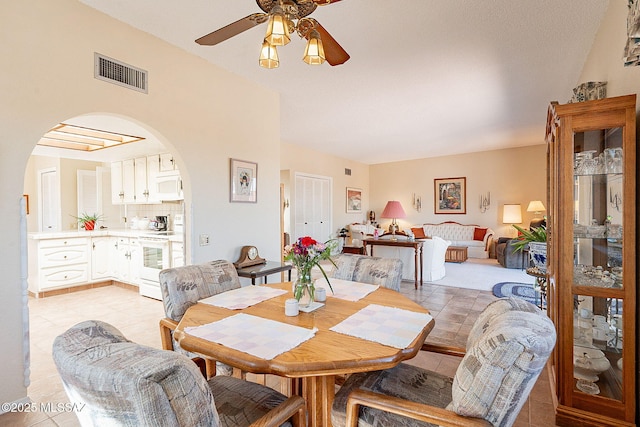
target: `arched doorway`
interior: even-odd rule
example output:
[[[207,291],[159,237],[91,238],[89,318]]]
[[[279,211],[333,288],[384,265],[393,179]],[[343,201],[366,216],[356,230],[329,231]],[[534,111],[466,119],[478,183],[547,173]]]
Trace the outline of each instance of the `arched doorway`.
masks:
[[[177,212],[184,215],[184,201],[152,203],[130,203],[112,204],[110,184],[111,163],[131,159],[145,159],[165,153],[174,154],[175,150],[154,131],[130,118],[111,114],[89,114],[68,119],[63,122],[89,128],[145,137],[143,141],[97,151],[91,157],[84,153],[36,146],[25,170],[25,194],[29,195],[29,213],[26,217],[27,231],[31,233],[45,233],[38,221],[42,195],[38,187],[38,172],[43,168],[59,172],[57,182],[61,206],[58,219],[61,237],[79,236],[88,251],[95,251],[105,236],[90,237],[86,230],[80,230],[73,216],[81,211],[79,187],[72,179],[80,176],[79,171],[92,172],[102,180],[101,186],[96,186],[96,197],[101,199],[99,214],[104,218],[99,224],[109,231],[131,230],[133,218],[162,216],[175,217]],[[29,296],[28,307],[23,307],[29,318],[30,353],[31,382],[27,392],[34,402],[65,402],[66,400],[51,358],[51,344],[56,335],[79,321],[90,319],[101,319],[115,325],[135,341],[158,347],[161,343],[156,323],[163,313],[162,302],[142,297],[134,289],[136,283],[115,276],[114,270],[97,272],[97,265],[90,256],[86,263],[87,284],[74,282],[69,286],[52,286],[50,292],[37,299]],[[38,257],[37,248],[33,251],[33,239],[27,239],[30,247],[29,263]],[[129,263],[133,259],[131,247],[121,253],[129,254]],[[30,268],[29,275],[39,274],[38,269]],[[113,261],[117,266],[125,257]],[[57,265],[45,267],[56,270]],[[147,231],[139,228],[139,234]]]

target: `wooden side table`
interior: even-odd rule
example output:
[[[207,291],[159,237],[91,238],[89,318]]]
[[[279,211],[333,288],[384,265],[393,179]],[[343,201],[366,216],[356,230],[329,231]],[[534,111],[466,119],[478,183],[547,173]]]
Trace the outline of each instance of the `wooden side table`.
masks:
[[[365,246],[351,246],[345,245],[344,247],[343,245],[342,253],[354,254],[365,255],[367,254]]]
[[[291,281],[291,275],[292,265],[280,262],[268,261],[265,263],[238,269],[236,270],[239,277],[251,278],[252,285],[255,285],[256,278],[264,277],[264,284],[267,284],[267,276],[269,275],[286,271],[288,272],[288,281]]]
[[[465,246],[449,246],[446,251],[445,258],[445,262],[453,262],[460,263],[465,262],[468,258],[468,248]]]

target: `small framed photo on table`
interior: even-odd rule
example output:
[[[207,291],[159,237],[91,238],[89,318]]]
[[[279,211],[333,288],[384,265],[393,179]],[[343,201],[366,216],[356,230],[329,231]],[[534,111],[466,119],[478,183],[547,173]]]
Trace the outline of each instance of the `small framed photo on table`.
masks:
[[[455,178],[434,179],[434,191],[435,201],[434,206],[435,214],[466,214],[466,177],[457,177]]]
[[[257,163],[235,159],[230,159],[230,202],[234,202],[257,203]]]

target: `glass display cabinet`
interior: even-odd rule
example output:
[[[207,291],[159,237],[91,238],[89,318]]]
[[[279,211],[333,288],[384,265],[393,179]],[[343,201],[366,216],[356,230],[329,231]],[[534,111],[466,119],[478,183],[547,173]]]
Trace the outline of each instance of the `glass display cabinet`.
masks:
[[[548,145],[548,287],[549,315],[556,325],[558,339],[552,362],[557,397],[556,424],[563,426],[635,426],[637,398],[636,393],[636,288],[636,138],[635,133],[636,95],[625,96],[563,105],[553,103],[549,106],[546,137]]]

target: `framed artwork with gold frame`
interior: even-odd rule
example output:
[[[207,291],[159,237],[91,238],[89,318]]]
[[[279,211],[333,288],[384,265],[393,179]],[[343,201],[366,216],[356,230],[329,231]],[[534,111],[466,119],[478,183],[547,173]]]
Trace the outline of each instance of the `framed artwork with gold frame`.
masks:
[[[434,208],[435,214],[466,214],[466,177],[457,177],[455,178],[444,178],[434,179]]]

